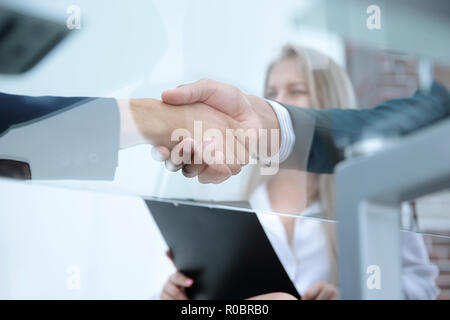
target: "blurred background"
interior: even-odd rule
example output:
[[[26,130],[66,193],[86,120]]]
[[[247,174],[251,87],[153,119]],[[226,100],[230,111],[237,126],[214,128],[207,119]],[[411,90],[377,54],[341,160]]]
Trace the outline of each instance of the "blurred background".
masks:
[[[435,40],[448,38],[448,11],[443,11],[433,19],[426,15],[410,23],[424,23],[424,34],[417,33],[414,39],[394,22],[412,18],[408,11],[419,12],[416,0],[398,10],[384,8],[386,1],[378,1],[382,11],[382,30],[367,31],[365,4],[338,4],[332,1],[296,0],[207,1],[203,0],[144,1],[78,0],[2,0],[1,6],[19,12],[48,19],[65,25],[70,15],[68,8],[75,5],[81,10],[80,29],[69,30],[66,38],[28,72],[11,75],[0,75],[0,91],[26,95],[137,97],[159,98],[163,90],[206,77],[233,84],[248,93],[262,96],[267,65],[279,54],[282,46],[289,43],[313,48],[329,56],[346,69],[355,88],[359,105],[365,108],[372,107],[386,100],[411,95],[426,79],[436,76],[450,87],[450,61],[444,57],[449,44]],[[220,185],[203,185],[165,170],[163,165],[152,160],[149,146],[139,146],[120,152],[115,180],[111,182],[80,181],[49,181],[15,182],[0,179],[0,298],[153,298],[174,268],[164,254],[166,246],[140,195],[220,201],[245,200],[251,171],[247,170]],[[414,201],[414,217],[404,223],[405,228],[424,233],[430,256],[441,271],[436,283],[441,288],[440,299],[450,299],[450,192],[444,192]],[[81,287],[73,288],[67,286],[74,269],[81,274]],[[437,35],[426,30],[440,30]],[[429,7],[436,9],[432,0]],[[443,141],[443,148],[450,141]],[[435,1],[437,9],[441,2]]]

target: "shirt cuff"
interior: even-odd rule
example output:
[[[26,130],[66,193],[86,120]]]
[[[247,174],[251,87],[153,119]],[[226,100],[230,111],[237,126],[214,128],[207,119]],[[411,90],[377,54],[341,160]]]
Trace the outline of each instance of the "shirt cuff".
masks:
[[[279,162],[281,163],[285,161],[291,154],[295,144],[295,139],[296,139],[290,115],[286,108],[280,104],[274,101],[269,100],[265,99],[271,106],[277,117],[280,126],[281,136],[281,142],[279,152]]]

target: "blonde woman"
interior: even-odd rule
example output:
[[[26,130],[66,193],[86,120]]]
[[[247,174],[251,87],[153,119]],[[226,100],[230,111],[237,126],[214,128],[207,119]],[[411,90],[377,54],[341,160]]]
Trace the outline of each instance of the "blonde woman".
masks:
[[[249,190],[249,200],[252,207],[256,212],[275,212],[290,215],[274,215],[258,213],[258,217],[265,231],[287,272],[303,299],[338,299],[336,242],[334,224],[306,217],[310,216],[332,217],[334,203],[333,196],[333,178],[329,175],[318,175],[296,170],[281,170],[274,176],[258,176],[256,169]],[[268,67],[265,83],[265,94],[266,98],[290,105],[313,108],[356,108],[355,96],[346,72],[332,60],[312,49],[286,46],[279,57]],[[402,232],[402,265],[403,289],[405,297],[411,299],[434,299],[438,292],[434,281],[437,274],[437,268],[430,263],[422,237],[417,234]],[[194,279],[189,279],[177,271],[166,283],[160,297],[164,299],[187,299],[185,288],[196,284]],[[285,299],[290,297],[283,293],[272,293],[253,298],[260,299]],[[302,215],[298,219],[291,215]]]

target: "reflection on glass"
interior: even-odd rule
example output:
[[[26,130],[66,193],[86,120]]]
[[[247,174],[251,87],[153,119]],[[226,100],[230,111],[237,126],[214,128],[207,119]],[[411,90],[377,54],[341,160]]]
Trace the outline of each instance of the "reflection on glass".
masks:
[[[412,232],[404,231],[400,231],[401,269],[401,279],[403,295],[405,299],[424,300],[434,300],[439,293],[439,289],[436,284],[436,278],[439,273],[439,271],[435,264],[430,260],[427,246],[425,244],[424,238],[422,235]]]
[[[269,241],[290,279],[303,299],[339,299],[338,262],[339,257],[336,242],[336,224],[304,216],[296,217],[271,214],[255,213]],[[425,238],[419,234],[402,230],[400,234],[401,248],[401,281],[403,298],[408,299],[433,300],[437,298],[444,299],[446,295],[445,269],[448,265],[448,243],[439,238]],[[174,265],[175,269],[166,275],[165,283],[151,296],[156,299],[189,299],[189,290],[200,281],[194,276],[188,276]],[[284,299],[289,298],[285,293],[263,293],[258,298]],[[266,270],[265,265],[255,265],[253,273],[257,274],[262,270]],[[258,251],[262,247],[257,243],[253,243],[254,250]],[[168,261],[173,260],[172,252],[167,251]],[[382,284],[383,272],[380,272],[380,284]],[[228,213],[221,213],[226,220]],[[377,286],[377,281],[373,279],[373,285]],[[247,244],[242,244],[238,247],[243,247]],[[212,229],[217,226],[210,225]],[[250,238],[243,241],[251,241]],[[159,255],[163,255],[162,250]],[[246,262],[251,265],[251,261]]]
[[[0,177],[16,179],[23,180],[31,179],[31,174],[30,169],[28,164],[24,162],[12,160],[6,160],[2,159],[4,160],[0,160]]]
[[[337,260],[335,234],[335,224],[305,217],[292,217],[261,213],[241,212],[233,206],[230,211],[221,206],[199,205],[181,201],[175,206],[170,202],[159,203],[149,198],[148,205],[157,224],[170,249],[166,254],[177,270],[167,276],[165,283],[152,297],[164,299],[185,299],[199,297],[206,298],[210,295],[217,297],[230,297],[253,298],[290,299],[296,294],[288,289],[282,274],[286,274],[291,284],[303,299],[338,299]],[[211,289],[206,281],[212,272],[216,277],[209,280],[218,284]],[[220,261],[213,270],[204,269],[201,265],[214,263]],[[271,258],[274,252],[285,271],[277,269],[277,262]],[[228,289],[233,286],[234,290],[230,293]],[[278,279],[274,285],[273,279]],[[180,231],[174,234],[174,230]]]
[[[424,237],[429,253],[430,260],[437,266],[439,273],[435,281],[439,291],[437,298],[439,300],[450,300],[450,280],[449,276],[450,268],[450,239],[447,237],[436,236],[428,235],[424,235]]]
[[[265,97],[285,104],[309,108],[320,109],[331,107],[339,109],[356,108],[356,100],[353,88],[345,71],[333,60],[315,50],[305,47],[286,45],[282,50],[281,55],[268,66],[264,83]],[[272,176],[259,176],[255,170],[249,189],[249,197],[252,208],[261,210],[292,214],[298,214],[333,219],[333,189],[334,185],[332,175],[321,175],[293,170],[280,169],[278,173]],[[293,227],[283,222],[287,229],[290,236],[293,232]],[[325,161],[328,155],[324,155]]]
[[[1,179],[0,242],[1,269],[0,278],[0,297],[27,298],[108,298],[137,297],[174,298],[173,293],[163,293],[169,282],[195,285],[195,280],[172,275],[176,269],[165,255],[167,246],[139,195],[152,195],[166,198],[195,199],[200,203],[214,202],[211,207],[228,206],[245,212],[254,211],[267,237],[291,280],[304,299],[339,297],[338,258],[334,209],[334,177],[284,169],[272,176],[261,176],[259,166],[249,167],[225,184],[204,186],[179,174],[168,173],[162,165],[151,160],[148,145],[119,152],[119,164],[113,181],[37,181],[30,184]],[[386,100],[410,95],[417,87],[419,58],[397,51],[388,53],[340,38],[328,30],[313,31],[303,28],[300,15],[304,10],[296,1],[263,6],[233,1],[206,4],[198,1],[180,6],[178,23],[169,20],[173,4],[145,5],[134,3],[124,12],[120,6],[82,3],[86,23],[68,47],[63,47],[31,73],[15,78],[0,77],[2,88],[22,94],[84,95],[103,96],[115,93],[126,96],[159,97],[161,91],[202,76],[236,80],[238,86],[254,91],[263,86],[265,98],[285,104],[314,109],[350,109],[372,107]],[[403,296],[412,299],[434,299],[438,293],[435,281],[438,266],[440,274],[436,280],[441,292],[439,298],[450,298],[449,282],[450,195],[445,193],[404,203],[401,208],[402,228],[414,232],[401,232]],[[0,178],[30,179],[33,173],[26,162],[0,159]],[[279,56],[268,65],[260,55],[280,46],[279,30],[284,30],[290,39],[311,38],[307,46],[285,45]],[[450,79],[448,67],[436,63],[434,70],[444,83]],[[59,147],[46,143],[60,155],[64,149],[75,150],[73,142],[64,138]],[[289,26],[289,12],[300,12],[295,27]],[[51,159],[56,158],[39,145],[39,158],[46,164],[45,154]],[[333,46],[317,36],[321,32],[336,38]],[[77,287],[77,272],[90,281]],[[99,160],[94,153],[90,159],[104,166],[108,160]],[[74,156],[66,156],[62,164],[79,160]],[[273,25],[265,22],[269,13],[273,18]],[[308,47],[321,47],[326,55]],[[255,13],[249,23],[248,10]],[[100,11],[107,19],[96,19]],[[323,154],[323,162],[334,155]],[[160,60],[168,44],[169,52]],[[209,39],[207,48],[203,47],[204,39]],[[423,236],[419,233],[432,234],[440,237]],[[111,25],[117,16],[124,18]],[[99,118],[106,120],[105,113],[100,113]],[[260,78],[260,73],[265,70],[265,79]],[[270,298],[287,298],[273,294]],[[342,50],[342,61],[336,58]],[[349,28],[363,35],[358,28]],[[262,33],[265,41],[257,40]],[[383,34],[393,31],[383,28]],[[66,10],[59,12],[64,19]],[[242,38],[243,29],[249,34]],[[359,19],[366,19],[363,11]]]
[[[409,209],[409,214],[403,216],[402,224],[405,229],[421,233],[437,235],[444,237],[450,237],[450,196],[448,191],[445,191],[419,198],[410,202]]]

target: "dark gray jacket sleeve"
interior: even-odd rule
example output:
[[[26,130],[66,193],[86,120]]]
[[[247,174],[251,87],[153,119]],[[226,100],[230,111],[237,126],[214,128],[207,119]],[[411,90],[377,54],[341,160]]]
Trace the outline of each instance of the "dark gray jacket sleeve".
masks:
[[[117,166],[120,134],[120,116],[115,100],[106,98],[84,98],[76,100],[71,104],[62,108],[51,108],[51,112],[44,112],[45,114],[11,126],[0,135],[0,159],[7,159],[27,162],[30,166],[32,179],[79,179],[112,180]],[[10,100],[8,105],[2,105],[2,116],[7,116],[13,114],[7,110],[22,108],[25,104],[9,104],[17,100]],[[32,107],[37,109],[43,102],[42,98],[24,97],[33,101],[39,101],[38,105]],[[23,114],[31,113],[36,109],[31,109]],[[54,102],[61,103],[61,98],[57,98]]]
[[[284,168],[297,169],[318,173],[332,173],[335,165],[344,158],[344,148],[364,138],[377,136],[388,137],[393,137],[405,135],[450,116],[450,96],[448,91],[438,83],[434,82],[429,92],[418,91],[412,96],[407,98],[390,100],[372,109],[349,110],[333,109],[323,109],[317,110],[285,105],[290,114],[293,124],[296,140],[292,155],[280,166]]]

